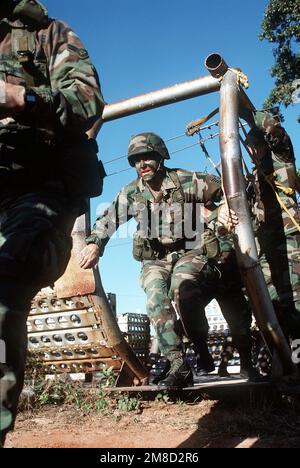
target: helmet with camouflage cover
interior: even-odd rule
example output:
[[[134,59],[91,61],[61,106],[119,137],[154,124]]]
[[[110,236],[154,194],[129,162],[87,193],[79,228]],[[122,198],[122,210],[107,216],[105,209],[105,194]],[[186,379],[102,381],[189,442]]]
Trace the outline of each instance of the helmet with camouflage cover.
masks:
[[[155,134],[151,132],[145,132],[132,137],[129,143],[128,152],[128,159],[129,163],[133,168],[135,165],[135,160],[143,154],[156,154],[160,156],[162,160],[167,159],[171,159],[167,148],[162,138]]]
[[[0,17],[3,17],[3,15],[9,14],[26,21],[27,26],[31,26],[37,24],[41,25],[45,24],[48,20],[48,12],[46,7],[38,0],[0,0]]]

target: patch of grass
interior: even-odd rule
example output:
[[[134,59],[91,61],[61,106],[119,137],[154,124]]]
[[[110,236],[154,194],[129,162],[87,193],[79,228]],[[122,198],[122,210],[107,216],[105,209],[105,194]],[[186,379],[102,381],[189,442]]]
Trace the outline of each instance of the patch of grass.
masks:
[[[167,391],[162,391],[156,395],[155,400],[157,402],[170,403],[171,401],[170,396],[169,396]]]
[[[107,389],[113,387],[115,383],[114,367],[107,368],[102,370],[99,380],[98,387],[90,389],[85,388],[83,383],[76,381],[72,381],[68,375],[55,375],[50,378],[46,379],[41,366],[37,366],[36,363],[31,362],[29,370],[26,376],[26,386],[21,399],[20,410],[31,410],[38,409],[47,405],[64,405],[72,407],[86,415],[98,412],[106,414],[112,414],[115,412],[136,412],[140,410],[141,405],[141,401],[140,397],[131,398],[128,394],[120,394],[108,392]]]
[[[128,393],[124,393],[117,398],[117,406],[120,411],[127,412],[139,411],[140,407],[141,407],[141,398],[139,397],[130,397]]]

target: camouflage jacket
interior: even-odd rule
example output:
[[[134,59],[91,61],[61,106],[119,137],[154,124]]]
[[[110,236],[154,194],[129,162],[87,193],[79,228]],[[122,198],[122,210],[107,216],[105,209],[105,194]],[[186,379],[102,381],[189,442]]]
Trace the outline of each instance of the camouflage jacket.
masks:
[[[272,139],[271,135],[265,137],[268,146],[268,150],[263,158],[259,160],[254,172],[254,188],[251,201],[255,232],[258,236],[267,239],[270,237],[282,237],[286,235],[298,231],[288,215],[279,204],[274,191],[266,180],[265,176],[271,181],[280,198],[296,221],[300,224],[300,215],[298,205],[296,199],[296,190],[299,184],[297,172],[295,165],[295,158],[292,144],[290,139],[282,127],[279,127],[280,131],[276,139]],[[287,189],[291,189],[289,194]]]
[[[113,203],[96,221],[91,234],[86,240],[87,244],[94,243],[99,246],[102,257],[106,244],[120,225],[125,223],[134,217],[138,224],[137,235],[146,238],[156,239],[158,243],[167,248],[178,245],[182,240],[195,239],[199,233],[198,228],[203,231],[203,226],[208,224],[210,220],[210,212],[216,208],[215,203],[220,202],[222,195],[220,180],[216,177],[198,172],[191,172],[180,169],[166,169],[165,175],[159,196],[155,197],[141,179],[137,179],[122,189],[116,197]],[[155,210],[160,211],[161,215],[155,218]],[[196,226],[196,216],[201,224]],[[155,225],[154,219],[158,220]],[[184,221],[188,223],[183,226]],[[188,232],[192,225],[192,229]],[[192,248],[196,248],[193,244]]]
[[[19,148],[26,148],[30,142],[35,144],[41,140],[55,142],[59,139],[68,140],[84,134],[102,114],[104,103],[100,88],[99,79],[86,51],[77,35],[62,21],[49,19],[44,8],[45,16],[40,22],[33,21],[24,14],[0,14],[0,79],[13,84],[22,85],[33,90],[37,97],[37,103],[33,112],[25,112],[13,118],[4,119],[0,120],[0,145],[5,144],[9,147],[13,146],[17,136]],[[24,1],[18,4],[31,9],[37,7],[41,9],[41,5],[35,0]]]

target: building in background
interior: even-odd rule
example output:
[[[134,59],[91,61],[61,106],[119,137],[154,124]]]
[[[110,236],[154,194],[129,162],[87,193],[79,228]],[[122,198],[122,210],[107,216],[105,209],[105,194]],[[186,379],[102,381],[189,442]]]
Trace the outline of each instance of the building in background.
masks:
[[[228,325],[223,316],[220,308],[216,300],[213,300],[206,308],[206,314],[209,326],[209,334],[213,333],[214,334],[219,332],[220,333],[226,333],[227,335],[228,329]]]
[[[118,316],[118,321],[119,327],[121,331],[124,335],[129,344],[132,348],[138,357],[142,359],[147,359],[149,353],[150,339],[150,322],[148,317],[146,314],[130,313],[125,313]]]
[[[114,316],[117,317],[117,307],[116,294],[112,293],[107,293],[107,297],[109,304]]]

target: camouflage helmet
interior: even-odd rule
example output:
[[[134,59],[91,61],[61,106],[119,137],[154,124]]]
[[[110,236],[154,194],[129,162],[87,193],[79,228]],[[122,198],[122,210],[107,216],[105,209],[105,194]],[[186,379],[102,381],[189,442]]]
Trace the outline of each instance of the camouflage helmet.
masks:
[[[132,137],[129,143],[128,152],[128,159],[129,163],[133,168],[135,165],[135,158],[143,154],[151,153],[155,153],[159,155],[163,159],[171,159],[167,148],[162,138],[155,134],[150,132],[145,132]]]

